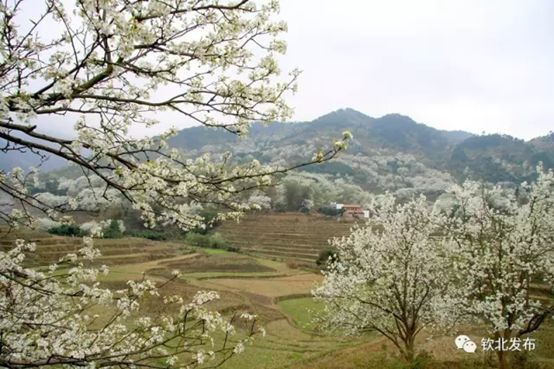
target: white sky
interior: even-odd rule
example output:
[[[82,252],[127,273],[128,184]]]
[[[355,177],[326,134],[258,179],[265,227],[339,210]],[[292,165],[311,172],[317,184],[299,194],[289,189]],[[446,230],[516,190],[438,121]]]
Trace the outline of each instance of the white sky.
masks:
[[[545,134],[554,128],[554,0],[368,0],[281,0],[281,17],[288,22],[288,51],[281,64],[284,70],[297,67],[303,71],[299,84],[299,92],[288,101],[295,107],[295,120],[311,120],[336,108],[351,107],[374,117],[390,113],[400,113],[431,126],[448,130],[460,129],[478,133],[505,133],[527,139]]]
[[[554,1],[548,0],[282,0],[280,18],[288,22],[289,32],[284,36],[288,43],[288,53],[279,60],[284,73],[296,67],[303,70],[299,83],[299,92],[288,100],[295,109],[293,120],[308,121],[339,108],[351,107],[375,118],[390,113],[400,113],[433,127],[451,130],[459,129],[477,133],[504,133],[526,139],[546,134],[554,127]],[[189,125],[178,115],[159,115],[164,122],[152,130],[138,128],[132,132],[138,136],[156,134],[173,125],[183,128]],[[45,117],[47,130],[60,132],[70,118]]]

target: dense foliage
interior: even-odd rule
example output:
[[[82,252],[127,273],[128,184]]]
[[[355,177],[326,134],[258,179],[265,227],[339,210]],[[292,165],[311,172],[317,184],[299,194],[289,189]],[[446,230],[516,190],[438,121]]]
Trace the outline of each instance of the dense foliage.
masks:
[[[394,114],[373,118],[351,109],[343,109],[325,115],[310,122],[280,123],[268,126],[252,125],[250,137],[244,140],[227,137],[211,130],[199,128],[184,129],[168,142],[173,146],[186,149],[193,153],[210,152],[229,150],[243,158],[255,158],[263,162],[293,162],[323,146],[340,130],[348,129],[354,136],[347,154],[332,162],[304,168],[308,172],[334,177],[338,175],[350,179],[352,183],[372,191],[396,191],[400,189],[424,194],[431,199],[455,181],[462,181],[468,178],[492,182],[509,181],[515,184],[536,178],[536,165],[541,161],[546,168],[554,168],[554,147],[552,135],[541,137],[526,142],[506,135],[475,135],[461,131],[442,131],[417,123],[405,116]]]
[[[64,236],[83,236],[85,232],[83,232],[81,228],[77,225],[73,224],[61,224],[61,225],[53,227],[48,229],[48,232],[55,235]]]
[[[222,249],[235,252],[239,251],[239,248],[232,245],[222,237],[220,233],[203,234],[192,232],[190,232],[186,235],[185,242],[189,245],[208,248]]]
[[[123,237],[123,231],[120,226],[120,222],[115,219],[111,219],[113,220],[110,220],[107,226],[103,229],[102,234],[103,238],[119,238]]]

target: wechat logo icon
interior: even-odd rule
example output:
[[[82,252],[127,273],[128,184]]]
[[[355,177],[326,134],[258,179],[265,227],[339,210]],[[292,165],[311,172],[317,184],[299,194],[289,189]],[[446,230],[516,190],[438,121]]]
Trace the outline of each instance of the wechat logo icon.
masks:
[[[468,336],[464,335],[459,335],[455,340],[455,344],[458,350],[459,349],[463,349],[465,352],[470,353],[475,353],[477,348],[477,346]]]

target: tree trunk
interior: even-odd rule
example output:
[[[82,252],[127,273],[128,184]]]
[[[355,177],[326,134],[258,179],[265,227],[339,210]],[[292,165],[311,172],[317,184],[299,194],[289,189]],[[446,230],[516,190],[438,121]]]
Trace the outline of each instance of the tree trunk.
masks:
[[[511,351],[503,351],[504,347],[502,346],[498,348],[497,354],[498,360],[498,369],[512,369]],[[511,329],[506,329],[497,333],[496,337],[506,342],[509,342],[512,336],[512,332]]]
[[[509,353],[508,351],[504,351],[498,350],[500,351],[495,351],[497,352],[498,362],[498,369],[511,369],[511,363],[509,359]]]
[[[402,353],[403,356],[405,360],[409,363],[413,363],[413,362],[415,358],[415,337],[411,336],[409,336],[403,341],[404,345],[404,349]]]

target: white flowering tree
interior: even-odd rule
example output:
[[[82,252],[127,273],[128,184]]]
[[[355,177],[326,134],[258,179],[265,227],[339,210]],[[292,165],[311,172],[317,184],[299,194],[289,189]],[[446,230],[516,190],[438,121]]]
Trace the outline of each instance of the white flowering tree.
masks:
[[[324,273],[324,281],[313,292],[316,298],[320,299],[326,304],[322,319],[326,327],[344,329],[348,332],[355,333],[370,331],[378,331],[396,346],[405,360],[411,362],[416,354],[415,340],[419,333],[436,319],[436,309],[440,304],[448,286],[444,281],[447,276],[437,242],[430,237],[436,230],[438,220],[428,206],[424,197],[414,199],[402,205],[398,204],[393,196],[388,194],[376,201],[371,210],[373,215],[365,226],[356,227],[349,236],[337,239],[332,242],[337,252],[337,257],[331,259],[327,269]]]
[[[42,156],[57,156],[83,169],[84,175],[99,177],[105,190],[99,193],[110,201],[116,193],[133,203],[149,226],[162,222],[190,228],[201,225],[202,219],[188,211],[190,204],[215,205],[230,217],[252,207],[240,198],[240,192],[269,185],[271,175],[287,168],[269,168],[256,161],[239,166],[231,166],[229,157],[211,158],[207,155],[193,159],[167,147],[166,141],[175,131],[171,130],[154,138],[134,139],[129,133],[139,125],[156,125],[158,113],[169,112],[180,119],[226,130],[233,134],[246,134],[251,121],[269,122],[288,117],[290,112],[284,100],[287,93],[295,89],[296,70],[287,78],[277,80],[280,73],[275,57],[286,50],[285,44],[277,36],[286,29],[286,24],[272,19],[278,8],[278,1],[220,0],[131,1],[123,0],[53,0],[35,1],[7,0],[0,3],[0,133],[1,151],[32,152]],[[52,212],[79,209],[79,202],[70,198],[66,204],[53,207],[28,193],[27,186],[34,174],[16,170],[0,174],[0,190],[10,195],[17,205],[14,211],[1,213],[0,218],[11,223],[24,222],[31,207]],[[44,133],[45,117],[62,117],[72,125],[76,137]],[[345,146],[340,139],[327,151],[317,153],[312,162],[328,160]]]
[[[54,155],[83,170],[83,179],[67,188],[67,197],[31,193],[28,186],[37,184],[39,170],[0,172],[0,220],[10,225],[30,224],[35,208],[53,218],[70,210],[92,210],[89,201],[99,196],[107,204],[123,198],[139,210],[146,225],[175,224],[186,230],[203,224],[203,219],[192,210],[207,205],[221,209],[220,218],[237,216],[258,204],[248,202],[245,192],[270,185],[271,175],[293,169],[268,167],[256,161],[234,166],[229,156],[192,158],[167,146],[166,140],[174,133],[172,129],[154,138],[137,138],[131,134],[137,126],[154,126],[166,111],[179,119],[244,135],[252,121],[270,122],[290,116],[284,97],[294,89],[298,71],[281,80],[276,55],[285,51],[285,45],[277,36],[286,29],[285,23],[273,20],[278,8],[278,1],[220,0],[46,0],[42,1],[0,0],[0,152],[31,152],[43,158]],[[201,294],[188,304],[178,297],[167,297],[164,302],[178,305],[175,314],[155,318],[140,317],[138,301],[142,295],[158,293],[151,282],[129,282],[128,289],[117,292],[101,288],[96,279],[99,270],[85,265],[78,255],[67,255],[71,265],[61,271],[55,263],[43,272],[24,267],[24,254],[33,248],[20,240],[13,250],[0,252],[0,366],[12,368],[56,366],[123,367],[145,367],[192,366],[209,361],[212,366],[243,349],[244,342],[235,340],[230,344],[231,325],[219,315],[203,307],[215,294]],[[349,133],[329,148],[295,167],[328,160],[345,147]],[[47,127],[54,118],[70,124],[59,136]],[[88,238],[81,256],[89,258],[95,255]]]
[[[450,238],[447,250],[456,288],[450,296],[457,304],[457,310],[460,314],[478,319],[486,323],[494,339],[504,341],[506,349],[494,347],[498,357],[499,368],[509,368],[511,364],[509,348],[515,340],[536,330],[554,311],[553,291],[554,281],[554,173],[538,167],[538,180],[530,185],[524,184],[517,191],[493,187],[470,181],[454,189],[451,194],[452,204],[449,211],[451,215],[444,224],[446,237]]]
[[[228,319],[206,308],[207,303],[219,297],[213,292],[198,292],[190,302],[186,303],[182,296],[159,295],[159,287],[147,280],[128,282],[127,288],[114,291],[100,286],[96,279],[100,273],[108,273],[107,268],[95,268],[88,265],[99,254],[92,246],[92,239],[84,238],[84,247],[75,254],[70,254],[44,271],[39,271],[22,266],[27,252],[33,252],[36,245],[20,241],[9,252],[0,252],[0,367],[13,368],[56,367],[85,367],[154,368],[185,367],[190,368],[205,364],[213,367],[242,351],[258,330],[252,315],[244,314]],[[140,310],[141,300],[148,296],[159,297],[172,313],[151,316]],[[239,335],[232,324],[237,318],[247,322],[247,332]]]

